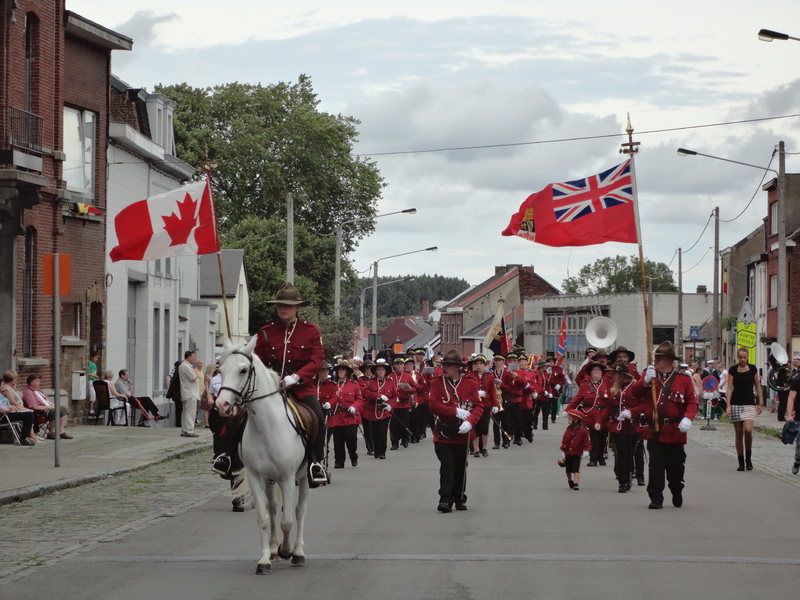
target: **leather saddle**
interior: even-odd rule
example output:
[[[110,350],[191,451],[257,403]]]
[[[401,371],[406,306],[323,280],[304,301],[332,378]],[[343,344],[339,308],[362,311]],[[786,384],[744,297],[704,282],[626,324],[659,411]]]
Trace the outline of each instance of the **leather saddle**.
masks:
[[[287,398],[287,400],[299,418],[303,432],[307,437],[309,444],[313,444],[318,434],[318,421],[313,411],[301,403],[291,398]]]

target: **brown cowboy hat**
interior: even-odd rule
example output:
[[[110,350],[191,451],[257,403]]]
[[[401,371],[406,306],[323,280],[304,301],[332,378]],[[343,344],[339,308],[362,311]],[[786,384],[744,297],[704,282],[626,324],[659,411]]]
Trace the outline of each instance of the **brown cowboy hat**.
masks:
[[[619,353],[626,353],[629,357],[627,362],[631,362],[635,360],[635,355],[633,351],[629,350],[623,346],[618,346],[609,356],[609,362],[613,364],[617,362]]]
[[[310,305],[310,301],[302,300],[296,287],[291,283],[287,282],[276,294],[274,300],[267,301],[266,303],[273,304],[296,305],[302,307]]]
[[[447,352],[441,361],[441,365],[455,365],[461,367],[465,366],[461,356],[457,351],[453,349]]]
[[[621,373],[626,375],[630,375],[629,363],[623,359],[619,359],[613,362],[610,370],[616,373]]]
[[[654,352],[654,356],[662,356],[670,358],[674,361],[678,359],[678,357],[676,354],[674,346],[671,342],[665,341],[657,346]]]

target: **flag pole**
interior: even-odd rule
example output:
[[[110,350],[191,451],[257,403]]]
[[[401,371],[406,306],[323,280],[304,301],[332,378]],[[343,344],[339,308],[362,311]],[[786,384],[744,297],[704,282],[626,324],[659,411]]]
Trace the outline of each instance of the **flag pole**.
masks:
[[[634,202],[634,209],[640,266],[640,275],[643,299],[644,318],[646,338],[647,365],[652,364],[653,338],[649,307],[645,261],[643,251],[638,195],[634,156],[638,151],[639,142],[633,142],[632,135],[634,130],[628,112],[626,130],[628,137],[628,142],[623,144],[619,152],[630,156],[631,177]],[[659,430],[657,407],[656,385],[651,385],[651,390],[654,413],[653,418],[655,430]]]
[[[224,281],[221,257],[221,248],[217,252],[217,258],[220,281],[221,292],[227,332],[227,338],[231,341],[231,333]],[[213,213],[215,235],[219,236],[216,221],[216,213],[214,209],[213,198],[212,185],[211,168],[216,167],[217,164],[207,158],[204,160],[200,161],[203,168],[206,174],[206,180]]]

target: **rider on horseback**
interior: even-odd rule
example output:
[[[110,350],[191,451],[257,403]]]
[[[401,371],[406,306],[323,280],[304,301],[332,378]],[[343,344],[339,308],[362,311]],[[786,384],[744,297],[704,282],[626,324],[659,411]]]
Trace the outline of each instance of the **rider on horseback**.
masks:
[[[315,378],[324,358],[324,351],[319,330],[315,324],[297,318],[299,308],[308,305],[309,301],[301,300],[298,290],[292,284],[287,282],[268,303],[276,305],[277,319],[261,328],[258,333],[254,352],[264,364],[279,374],[282,388],[290,391],[296,400],[310,409],[317,418],[319,426],[317,435],[309,452],[309,483],[314,488],[328,479],[323,465],[326,432],[323,412],[316,394],[316,383]]]

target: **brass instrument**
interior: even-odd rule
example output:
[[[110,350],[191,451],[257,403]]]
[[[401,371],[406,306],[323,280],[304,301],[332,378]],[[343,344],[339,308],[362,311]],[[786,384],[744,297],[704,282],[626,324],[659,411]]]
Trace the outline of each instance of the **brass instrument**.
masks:
[[[787,365],[789,358],[784,348],[778,342],[773,342],[770,347],[771,353],[769,359],[772,366],[767,375],[767,382],[769,387],[776,391],[785,391],[789,389],[791,384],[792,376],[791,370]]]

